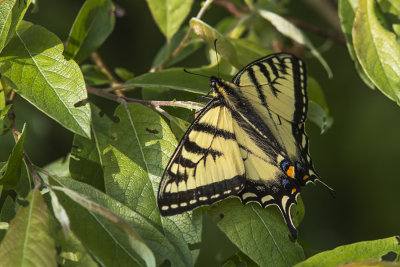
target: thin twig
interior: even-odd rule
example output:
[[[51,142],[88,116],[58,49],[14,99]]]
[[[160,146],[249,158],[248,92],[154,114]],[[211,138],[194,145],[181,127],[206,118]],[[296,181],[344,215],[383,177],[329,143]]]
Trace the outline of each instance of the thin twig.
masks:
[[[122,103],[121,100],[128,102],[138,103],[143,104],[149,106],[172,106],[185,108],[195,110],[199,110],[201,109],[205,106],[201,104],[196,102],[188,101],[161,101],[145,100],[129,98],[124,96],[121,96],[106,92],[104,90],[87,86],[87,90],[88,92],[107,99],[117,102]]]
[[[164,68],[164,66],[178,54],[183,48],[188,39],[189,39],[192,29],[191,30],[190,26],[186,34],[180,43],[177,47],[168,57],[164,62],[159,65],[156,69],[152,68],[149,72],[155,72],[156,70],[158,71]],[[214,1],[212,0],[207,0],[199,11],[196,17],[198,19],[200,19],[204,14],[209,5]]]
[[[297,19],[285,17],[288,20],[298,27],[307,31],[312,32],[325,38],[328,38],[340,44],[347,44],[343,35],[335,35],[328,32],[326,30],[319,27],[315,25],[307,23],[303,21]]]
[[[104,63],[102,59],[98,53],[97,52],[93,52],[91,55],[91,58],[92,60],[100,70],[102,72],[107,76],[107,78],[114,82],[116,81],[116,79],[113,75],[108,69]]]
[[[230,1],[222,0],[218,0],[220,1],[214,1],[213,4],[218,6],[222,7],[237,18],[241,18],[244,16],[244,12],[240,11],[236,6],[235,4]]]

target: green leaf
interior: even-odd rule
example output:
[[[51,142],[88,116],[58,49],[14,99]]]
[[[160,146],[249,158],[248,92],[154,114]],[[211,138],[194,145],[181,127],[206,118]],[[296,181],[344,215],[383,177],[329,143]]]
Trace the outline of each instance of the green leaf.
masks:
[[[56,266],[56,251],[53,238],[51,237],[50,218],[50,214],[44,201],[39,191],[37,190],[32,190],[26,199],[29,203],[27,207],[20,206],[16,216],[10,223],[9,228],[5,237],[0,245],[0,252],[1,264],[4,266]]]
[[[18,138],[18,140],[13,149],[11,155],[10,155],[6,165],[0,170],[0,185],[4,185],[6,189],[7,188],[14,188],[18,183],[20,178],[23,159],[23,146],[25,135],[25,124],[22,131],[22,132]]]
[[[71,230],[98,261],[107,266],[127,266],[138,265],[137,261],[138,257],[130,247],[127,233],[123,231],[127,226],[124,224],[128,223],[132,229],[127,232],[136,231],[154,253],[156,260],[158,266],[168,258],[172,263],[172,266],[183,266],[173,246],[155,226],[143,216],[105,194],[86,184],[67,178],[57,178],[57,182],[63,186],[63,193],[55,191],[61,203],[66,210],[71,222]]]
[[[358,4],[358,0],[339,0],[339,4],[338,9],[341,26],[345,36],[347,46],[349,53],[355,64],[356,69],[359,75],[366,85],[373,89],[375,85],[371,81],[366,75],[359,62],[356,57],[352,36],[352,31],[355,14],[356,9]]]
[[[9,41],[14,35],[17,28],[25,14],[32,0],[19,1],[21,0],[3,0],[0,5],[0,53],[5,46],[6,46]]]
[[[265,19],[269,21],[279,32],[297,42],[309,48],[311,52],[320,62],[327,72],[329,77],[332,78],[332,72],[329,66],[315,47],[305,34],[293,24],[275,13],[265,10],[259,10],[259,14]]]
[[[81,66],[82,73],[83,73],[86,84],[90,86],[97,86],[111,83],[110,79],[96,66],[91,64],[85,64]]]
[[[217,225],[237,247],[253,261],[260,266],[290,266],[305,259],[302,247],[296,242],[291,241],[289,237],[290,234],[280,212],[276,207],[270,206],[264,209],[255,203],[251,203],[244,205],[237,199],[230,198],[218,203],[207,210],[214,220],[218,220]]]
[[[90,136],[90,108],[89,104],[76,106],[81,101],[87,98],[87,94],[83,77],[78,65],[72,60],[66,61],[63,56],[63,44],[55,35],[44,28],[27,22],[22,22],[19,27],[15,36],[4,49],[0,56],[0,71],[3,79],[23,97],[43,112],[61,124],[61,125],[75,133],[88,137]]]
[[[114,69],[115,72],[119,77],[120,78],[124,81],[126,81],[135,77],[134,73],[126,69],[121,67],[118,67]]]
[[[236,50],[240,62],[248,62],[244,64],[246,65],[253,61],[266,56],[272,53],[272,51],[264,48],[245,39],[230,39],[233,44]]]
[[[76,18],[70,32],[65,51],[65,55],[68,60],[72,58],[79,63],[86,59],[92,52],[96,51],[111,33],[113,31],[115,22],[114,6],[111,0],[86,0]]]
[[[123,86],[129,88],[141,87],[144,88],[165,88],[178,90],[200,94],[205,95],[210,91],[209,79],[201,76],[195,75],[189,73],[185,73],[183,68],[171,68],[157,72],[144,74],[127,81]],[[186,69],[190,72],[203,75],[210,76],[214,76],[218,74],[217,66],[213,65],[205,68]],[[230,80],[230,75],[225,74],[221,73],[220,77]],[[222,61],[220,66],[222,67]]]
[[[329,114],[329,109],[327,105],[324,93],[319,84],[316,80],[309,76],[308,81],[308,96],[309,100],[308,105],[308,118],[318,126],[321,130],[321,134],[322,134],[333,125],[333,118]]]
[[[92,138],[90,139],[77,135],[74,136],[73,144],[71,152],[71,158],[69,168],[72,178],[86,183],[95,187],[100,190],[104,191],[104,176],[103,172],[104,164],[104,150],[113,139],[113,138],[109,132],[109,128],[111,128],[112,122],[100,109],[93,105],[92,106]]]
[[[217,39],[216,47],[217,45],[217,51],[219,55],[227,61],[231,63],[232,65],[238,69],[240,69],[250,62],[240,62],[238,59],[235,48],[229,39],[225,37],[215,29],[201,20],[193,17],[190,21],[190,25],[193,31],[199,36],[214,49],[214,43]]]
[[[111,129],[114,139],[105,155],[105,185],[107,194],[113,197],[147,218],[157,225],[163,228],[167,237],[177,250],[185,266],[193,266],[198,255],[198,250],[190,250],[187,244],[195,244],[200,242],[201,228],[201,217],[191,212],[171,217],[161,217],[158,210],[156,199],[160,180],[164,169],[177,144],[175,137],[162,117],[151,109],[139,104],[128,104],[124,106],[119,106],[114,114],[119,118],[119,122],[114,124]]]
[[[86,195],[81,194],[67,188],[63,187],[53,187],[53,189],[61,191],[65,194],[70,198],[81,205],[82,207],[86,208],[89,212],[93,212],[97,214],[102,216],[112,223],[127,236],[130,245],[133,250],[143,259],[147,266],[156,266],[154,256],[152,252],[149,248],[144,242],[141,238],[128,223],[116,214],[89,199]],[[131,262],[142,265],[142,263],[137,259]],[[131,253],[130,257],[135,257],[135,255]]]
[[[166,0],[147,0],[149,7],[153,17],[156,22],[162,33],[163,33],[169,41],[178,30],[183,22],[186,18],[190,11],[191,7],[193,3],[193,0],[176,0],[172,1]]]
[[[157,53],[156,57],[154,59],[152,64],[152,68],[155,68],[164,63],[164,67],[168,67],[173,65],[181,61],[198,50],[198,49],[202,47],[203,43],[199,38],[195,39],[190,37],[188,41],[186,41],[181,50],[176,56],[168,61],[166,61],[168,57],[180,44],[182,40],[185,36],[187,32],[187,26],[176,33],[171,40],[170,43],[165,43]]]
[[[382,256],[386,255],[387,253],[392,252],[399,254],[400,252],[400,237],[397,236],[389,238],[371,241],[366,241],[338,247],[332,250],[321,252],[294,266],[299,267],[317,266],[322,267],[338,266],[347,263],[362,261],[373,260],[380,260]],[[361,266],[366,266],[362,264]]]
[[[359,1],[353,28],[353,41],[356,54],[361,65],[366,74],[379,90],[390,99],[396,102],[400,105],[400,70],[398,66],[400,66],[400,47],[396,40],[395,34],[386,30],[379,22],[374,12],[374,0]]]

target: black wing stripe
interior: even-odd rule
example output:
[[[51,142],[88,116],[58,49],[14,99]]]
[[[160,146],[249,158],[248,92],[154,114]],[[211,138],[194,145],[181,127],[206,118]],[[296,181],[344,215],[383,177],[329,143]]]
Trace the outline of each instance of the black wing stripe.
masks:
[[[217,128],[211,125],[203,123],[198,123],[194,125],[193,124],[192,130],[193,130],[214,135],[216,137],[222,137],[226,139],[236,139],[234,133],[221,129],[217,129]]]

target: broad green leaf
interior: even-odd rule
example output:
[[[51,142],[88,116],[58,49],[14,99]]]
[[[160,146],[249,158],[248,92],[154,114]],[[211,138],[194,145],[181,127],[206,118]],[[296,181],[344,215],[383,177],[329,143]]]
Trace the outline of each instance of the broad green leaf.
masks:
[[[112,122],[100,109],[93,105],[92,106],[92,137],[90,140],[84,137],[77,135],[74,136],[73,144],[71,152],[71,158],[69,166],[69,169],[71,173],[71,177],[77,180],[84,182],[93,186],[100,190],[104,191],[104,176],[103,172],[104,164],[104,150],[113,139],[113,138],[109,132],[109,128],[111,128]]]
[[[86,84],[90,86],[97,86],[111,83],[110,79],[96,66],[91,64],[85,64],[81,66],[82,73],[83,73]]]
[[[62,157],[44,166],[44,169],[49,173],[50,173],[55,176],[64,177],[69,177],[70,175],[69,168],[68,168],[70,160],[70,157],[68,156],[66,157]],[[46,176],[47,175],[41,174],[41,177],[43,177],[50,178]]]
[[[294,266],[297,267],[309,267],[316,266],[323,267],[338,266],[347,263],[363,261],[372,260],[380,260],[382,256],[386,255],[387,253],[392,252],[399,254],[400,252],[400,237],[397,236],[389,238],[371,241],[367,241],[355,243],[338,247],[332,250],[322,252],[313,256],[302,262]],[[366,266],[362,264],[361,266]]]
[[[356,9],[358,4],[358,0],[339,0],[339,4],[338,9],[341,26],[345,36],[347,46],[349,53],[355,64],[356,69],[361,78],[367,86],[373,89],[375,85],[369,80],[356,57],[352,36],[352,32],[355,14]]]
[[[191,212],[171,217],[161,217],[158,211],[156,200],[159,184],[163,171],[176,146],[177,142],[168,125],[160,115],[151,109],[139,104],[127,104],[126,106],[120,105],[114,114],[119,118],[119,122],[112,125],[112,132],[115,141],[110,144],[110,148],[105,154],[105,187],[108,194],[147,218],[164,229],[166,236],[175,247],[186,266],[193,266],[198,255],[198,251],[189,249],[188,244],[195,244],[200,242],[201,228],[201,217]]]
[[[0,55],[0,71],[2,75],[2,79],[19,94],[47,115],[61,124],[61,125],[75,133],[88,137],[90,136],[90,105],[78,105],[79,102],[87,98],[87,94],[83,77],[78,65],[72,60],[66,61],[63,56],[63,44],[55,35],[44,28],[27,22],[22,22],[19,27],[15,36],[4,49]]]
[[[66,210],[71,222],[71,230],[98,261],[107,266],[125,266],[138,265],[137,257],[130,247],[129,241],[127,235],[123,230],[128,222],[133,231],[137,232],[153,252],[158,266],[167,259],[171,261],[173,266],[184,266],[172,244],[164,237],[163,233],[144,217],[107,195],[88,185],[69,178],[57,178],[57,183],[64,187],[63,192],[55,191],[61,203]]]
[[[217,51],[219,55],[227,61],[231,63],[232,65],[238,69],[240,69],[250,62],[240,62],[238,59],[235,48],[229,39],[225,37],[215,29],[201,20],[193,17],[190,21],[190,25],[193,31],[199,36],[214,49],[215,40],[217,40],[216,47],[217,45]]]
[[[208,210],[210,215],[217,221],[218,226],[237,247],[253,261],[260,266],[290,266],[305,259],[304,253],[302,247],[296,242],[291,241],[290,234],[279,210],[275,207],[271,206],[264,209],[255,203],[251,203],[244,205],[237,199],[230,198],[214,205]]]
[[[65,55],[67,59],[73,59],[79,63],[86,59],[92,52],[96,51],[111,33],[113,31],[115,22],[114,7],[111,0],[87,0],[83,5],[71,29],[68,39],[65,51]]]
[[[1,266],[57,266],[56,261],[56,251],[54,241],[51,236],[50,219],[50,214],[41,194],[38,190],[31,191],[26,199],[29,203],[27,207],[20,206],[15,218],[11,221],[5,237],[0,245],[0,250]]]
[[[32,0],[19,1],[21,0],[3,0],[0,5],[0,53],[5,46],[6,46],[9,41],[14,35],[16,30],[27,10]]]
[[[183,68],[171,68],[157,72],[144,74],[127,81],[123,86],[129,88],[141,87],[144,88],[166,88],[190,92],[205,95],[209,92],[210,88],[209,82],[209,78],[196,75],[189,73],[185,73]],[[216,65],[200,68],[187,69],[187,71],[198,74],[204,75],[209,77],[218,75],[218,70]],[[231,75],[224,73],[220,73],[220,77],[230,81]],[[222,71],[224,68],[224,64],[221,62],[220,66]]]
[[[395,34],[386,30],[379,22],[374,12],[374,0],[359,1],[353,28],[353,41],[356,54],[361,65],[366,74],[379,90],[389,98],[394,101],[400,104],[400,47],[396,40]]]
[[[293,24],[275,13],[265,10],[259,10],[259,14],[265,19],[269,21],[276,29],[284,35],[301,44],[309,48],[311,52],[320,62],[327,72],[329,77],[332,77],[332,72],[329,66],[315,47],[305,34]]]
[[[70,198],[81,205],[82,207],[86,208],[89,212],[93,212],[104,217],[106,219],[113,224],[127,236],[130,247],[143,259],[147,266],[156,266],[155,259],[153,253],[141,238],[136,232],[126,221],[116,214],[112,212],[108,209],[96,203],[91,200],[85,195],[76,192],[67,188],[63,187],[53,187],[53,189],[61,191],[65,194]],[[138,259],[133,260],[138,264],[142,265],[141,261]],[[131,253],[130,257],[135,257],[135,255]]]
[[[22,132],[18,138],[18,140],[14,147],[8,160],[6,165],[0,171],[0,185],[4,185],[6,189],[7,188],[14,188],[18,183],[20,178],[23,159],[23,146],[25,135],[25,124],[22,131]]]
[[[162,33],[166,36],[167,40],[170,40],[177,31],[186,18],[190,11],[191,7],[193,3],[193,0],[173,0],[175,1],[167,0],[147,0],[149,7],[153,17],[156,22]]]

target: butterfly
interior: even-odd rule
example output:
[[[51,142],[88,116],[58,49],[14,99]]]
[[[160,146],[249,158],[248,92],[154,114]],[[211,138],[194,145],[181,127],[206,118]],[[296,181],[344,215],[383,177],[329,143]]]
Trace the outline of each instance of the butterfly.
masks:
[[[309,153],[309,143],[304,128],[308,105],[305,62],[290,53],[277,53],[262,58],[251,63],[238,72],[230,82],[214,77],[210,77],[210,85],[216,95],[200,112],[179,143],[164,172],[160,183],[157,202],[161,215],[168,216],[188,211],[200,206],[211,204],[231,196],[238,196],[244,204],[252,201],[257,202],[263,207],[270,205],[278,206],[293,237],[297,239],[297,232],[290,215],[290,210],[301,190],[301,186],[319,179],[314,169]]]

